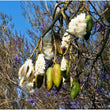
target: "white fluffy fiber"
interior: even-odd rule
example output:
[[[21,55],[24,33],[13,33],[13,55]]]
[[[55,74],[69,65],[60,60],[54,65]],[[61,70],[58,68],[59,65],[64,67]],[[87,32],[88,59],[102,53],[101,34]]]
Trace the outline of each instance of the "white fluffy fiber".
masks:
[[[39,53],[38,58],[35,64],[35,76],[38,75],[44,75],[45,71],[45,66],[46,64],[45,63],[44,54],[40,54]]]
[[[82,14],[77,15],[77,17],[76,17],[70,21],[69,25],[68,29],[69,27],[69,32],[75,35],[76,37],[83,38],[83,37],[86,33],[86,29],[87,25],[86,21],[86,17],[85,13],[80,13]]]
[[[31,59],[27,59],[24,64],[23,64],[19,70],[18,74],[20,81],[19,82],[19,86],[20,86],[25,90],[29,92],[33,90],[33,86],[34,86],[33,82],[34,74],[33,75],[34,69],[33,64]]]
[[[62,48],[68,48],[68,45],[70,41],[70,35],[66,32],[65,32],[62,38],[61,47]],[[67,31],[68,31],[68,30],[67,29]]]
[[[45,59],[50,60],[54,57],[54,54],[52,40],[52,32],[50,30],[45,36],[43,39],[43,50],[42,48],[43,52],[44,56],[45,54]]]
[[[34,69],[33,64],[31,59],[27,59],[24,64],[23,64],[19,70],[18,75],[20,80],[21,78],[26,76],[28,79],[31,74],[33,70]]]
[[[67,64],[65,58],[63,56],[61,63],[61,71],[65,71],[67,67]]]

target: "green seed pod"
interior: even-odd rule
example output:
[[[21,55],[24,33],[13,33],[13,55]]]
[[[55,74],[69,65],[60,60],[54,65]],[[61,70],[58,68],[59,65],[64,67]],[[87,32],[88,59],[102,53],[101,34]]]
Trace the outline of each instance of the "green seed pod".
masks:
[[[52,88],[52,83],[53,85],[52,80],[52,67],[50,67],[47,69],[46,76],[46,87],[48,91]]]
[[[104,10],[108,10],[105,12],[105,17],[108,23],[110,23],[110,3],[108,3],[104,6]]]
[[[60,65],[59,64],[55,64],[52,71],[52,78],[53,82],[57,88],[60,86],[61,82],[61,74]]]
[[[77,79],[74,79],[72,83],[72,85],[70,89],[70,92],[71,98],[74,98],[72,99],[76,98],[79,92],[80,86],[79,88],[79,83]]]
[[[87,23],[87,27],[86,30],[87,34],[91,32],[93,25],[93,21],[91,15],[87,15],[86,18]]]
[[[66,71],[61,71],[62,76],[65,78],[67,78],[69,74],[70,66],[69,68],[68,60],[66,58],[65,60],[67,64],[66,69]]]
[[[34,88],[37,88],[35,87],[40,88],[42,86],[43,82],[43,77],[45,76],[37,75],[35,78],[34,84]]]

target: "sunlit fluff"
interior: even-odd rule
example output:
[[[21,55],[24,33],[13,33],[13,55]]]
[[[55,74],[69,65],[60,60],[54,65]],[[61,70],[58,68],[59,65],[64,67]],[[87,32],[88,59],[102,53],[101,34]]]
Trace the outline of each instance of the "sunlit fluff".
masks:
[[[65,58],[63,56],[61,63],[61,71],[65,71],[67,67],[67,64]]]
[[[35,64],[35,75],[44,75],[45,71],[45,63],[44,54],[40,54],[39,53],[38,58]]]
[[[54,57],[54,54],[52,42],[52,32],[50,30],[45,36],[43,39],[43,49],[42,49],[45,56],[45,59],[50,60]]]
[[[26,77],[29,78],[32,73],[32,72],[34,69],[33,64],[31,59],[27,59],[24,64],[23,64],[19,70],[18,75],[20,80],[22,77]]]
[[[34,75],[34,69],[33,64],[31,59],[27,59],[24,64],[23,64],[19,70],[18,74],[20,82],[19,80],[19,86],[23,88],[24,90],[29,92],[33,90],[33,85],[34,87],[33,83]]]
[[[68,45],[70,41],[70,35],[66,32],[65,32],[62,38],[61,47],[62,48],[68,48],[69,45]],[[67,31],[68,31],[68,30],[67,29]]]
[[[86,17],[85,13],[81,13],[80,15],[76,15],[78,16],[76,17],[70,21],[69,26],[69,32],[75,35],[76,37],[83,38],[86,33],[86,29],[87,25],[86,21]]]
[[[27,80],[26,80],[21,84],[23,85],[20,85],[21,83],[19,85],[27,92],[31,93],[32,90],[33,92],[33,88],[34,84],[32,80],[32,82],[30,82]]]
[[[23,77],[20,79],[19,86],[22,87],[25,91],[31,93],[29,92],[33,90],[33,86],[34,86],[33,80],[26,79],[26,77]]]
[[[42,49],[44,49],[45,58],[48,60],[51,60],[54,56],[53,50],[51,45],[51,47],[48,45]]]

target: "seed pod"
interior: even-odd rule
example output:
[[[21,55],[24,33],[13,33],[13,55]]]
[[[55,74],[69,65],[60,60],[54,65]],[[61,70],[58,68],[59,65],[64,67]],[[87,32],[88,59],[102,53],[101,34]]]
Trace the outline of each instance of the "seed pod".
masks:
[[[57,88],[60,86],[61,82],[61,74],[60,65],[59,64],[55,64],[52,71],[52,78],[53,82]]]
[[[52,37],[53,35],[51,29],[45,36],[43,39],[43,46],[42,50],[45,56],[45,59],[50,60],[54,57],[53,45],[52,44],[53,42]]]
[[[93,21],[91,15],[87,15],[86,17],[87,25],[86,32],[89,33],[90,33],[90,32],[92,29],[93,25]]]
[[[72,85],[70,89],[70,92],[71,98],[74,98],[72,99],[76,98],[79,92],[80,86],[79,88],[79,83],[77,79],[74,79],[72,83]]]
[[[50,67],[47,69],[46,76],[46,87],[48,91],[52,88],[52,67]]]
[[[86,32],[87,32],[85,36],[84,37],[85,40],[88,40],[90,36],[93,25],[93,21],[91,15],[87,15],[86,17],[87,25]]]
[[[60,46],[57,50],[58,55],[61,56],[62,56],[63,52],[63,49],[61,48],[61,44]]]
[[[63,49],[61,47],[61,40],[62,42],[60,35],[59,37],[58,33],[54,33],[55,35],[55,37],[56,49],[59,56],[62,56],[63,53]]]
[[[65,78],[67,78],[69,73],[70,68],[68,62],[66,58],[65,60],[67,64],[66,67],[66,71],[61,71],[62,76]]]
[[[35,87],[40,88],[42,86],[43,82],[43,77],[45,76],[37,75],[36,74],[34,84],[34,88],[37,88]]]

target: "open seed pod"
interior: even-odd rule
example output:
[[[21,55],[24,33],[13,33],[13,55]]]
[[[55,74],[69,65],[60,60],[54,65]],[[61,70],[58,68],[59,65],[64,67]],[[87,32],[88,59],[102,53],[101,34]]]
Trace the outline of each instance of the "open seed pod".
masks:
[[[70,68],[68,62],[67,58],[66,60],[65,58],[66,64],[66,70],[65,71],[61,71],[61,73],[64,78],[68,78]]]
[[[46,72],[46,87],[48,91],[52,88],[53,84],[52,79],[52,67],[49,67]]]
[[[43,39],[43,46],[42,51],[45,56],[45,59],[50,60],[54,57],[53,45],[53,41],[52,36],[53,36],[52,31],[49,31],[45,36]]]
[[[61,47],[61,41],[60,36],[55,36],[56,46],[58,55],[61,56],[63,53],[63,49]]]
[[[55,64],[52,71],[52,78],[53,82],[58,89],[61,83],[61,74],[60,65],[59,64]]]
[[[61,47],[61,39],[58,33],[56,32],[54,32],[55,41],[56,45],[57,54],[60,56],[62,56],[63,52],[63,49]]]

